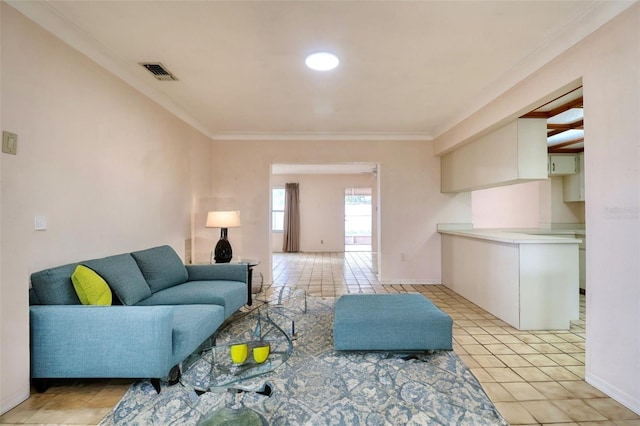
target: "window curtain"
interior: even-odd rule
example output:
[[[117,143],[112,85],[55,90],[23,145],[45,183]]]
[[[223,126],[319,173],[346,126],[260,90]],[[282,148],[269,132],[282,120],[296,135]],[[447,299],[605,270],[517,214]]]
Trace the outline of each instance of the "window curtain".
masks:
[[[299,199],[299,183],[285,183],[285,190],[284,222],[283,237],[283,252],[299,252],[300,230]]]

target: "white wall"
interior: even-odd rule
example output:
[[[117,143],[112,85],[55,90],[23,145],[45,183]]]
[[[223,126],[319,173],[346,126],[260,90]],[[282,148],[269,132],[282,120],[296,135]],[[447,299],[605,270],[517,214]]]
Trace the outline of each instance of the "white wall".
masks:
[[[285,183],[299,183],[300,201],[300,248],[301,252],[344,251],[344,188],[359,188],[374,187],[376,178],[369,174],[352,174],[344,175],[310,174],[298,175],[273,175],[271,180],[274,187],[284,187]],[[282,232],[272,234],[272,251],[277,252],[282,252]],[[371,208],[375,209],[375,201]]]
[[[586,262],[589,287],[587,298],[586,380],[640,414],[640,335],[638,331],[640,324],[640,215],[640,108],[640,39],[640,4],[636,4],[534,74],[435,140],[436,153],[444,153],[472,137],[535,108],[545,101],[582,84],[584,89],[586,220],[589,245]]]
[[[432,142],[353,141],[215,141],[212,157],[212,184],[214,197],[236,203],[241,211],[243,225],[233,237],[241,239],[242,256],[260,259],[262,263],[257,268],[269,283],[271,278],[270,261],[271,251],[270,212],[271,164],[281,163],[290,164],[379,163],[380,203],[380,272],[382,281],[439,283],[441,278],[440,255],[440,239],[435,226],[443,222],[470,222],[470,194],[440,194],[439,159],[433,155]]]
[[[24,17],[2,2],[1,39],[2,43],[1,104],[3,129],[18,133],[18,155],[1,154],[1,253],[0,412],[4,412],[29,395],[29,339],[28,294],[30,274],[46,267],[164,244],[172,245],[181,256],[190,243],[193,200],[201,198],[210,191],[210,140]],[[45,215],[49,228],[45,231],[34,231],[34,215]]]

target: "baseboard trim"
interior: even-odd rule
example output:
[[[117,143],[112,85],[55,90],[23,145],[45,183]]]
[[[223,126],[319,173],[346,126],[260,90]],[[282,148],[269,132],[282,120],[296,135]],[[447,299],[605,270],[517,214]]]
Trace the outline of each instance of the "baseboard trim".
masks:
[[[640,401],[632,396],[624,392],[593,374],[589,373],[585,373],[585,381],[595,387],[632,411],[640,415]]]
[[[434,285],[441,284],[441,280],[425,279],[398,279],[396,280],[382,280],[380,284],[387,285],[391,285],[395,284],[402,285]]]
[[[0,415],[4,414],[26,400],[30,397],[30,387],[28,386],[26,390],[14,392],[13,394],[7,395],[5,399],[0,400]]]

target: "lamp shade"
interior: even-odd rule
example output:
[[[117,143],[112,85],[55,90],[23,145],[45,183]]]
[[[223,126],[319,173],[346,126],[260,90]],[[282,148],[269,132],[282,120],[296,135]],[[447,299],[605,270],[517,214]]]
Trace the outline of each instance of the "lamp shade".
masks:
[[[210,211],[207,216],[206,227],[215,228],[228,228],[239,227],[241,226],[240,219],[240,211]]]

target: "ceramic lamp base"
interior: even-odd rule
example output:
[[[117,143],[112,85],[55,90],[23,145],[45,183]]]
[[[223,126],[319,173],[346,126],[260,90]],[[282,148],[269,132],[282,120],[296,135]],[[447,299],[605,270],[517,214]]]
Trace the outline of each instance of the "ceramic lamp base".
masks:
[[[215,263],[229,263],[232,258],[232,249],[230,244],[226,238],[224,239],[220,239],[216,245],[214,251],[214,257]]]
[[[213,252],[213,259],[218,263],[230,263],[233,256],[233,252],[231,250],[231,245],[227,239],[227,228],[220,228],[220,239]]]

